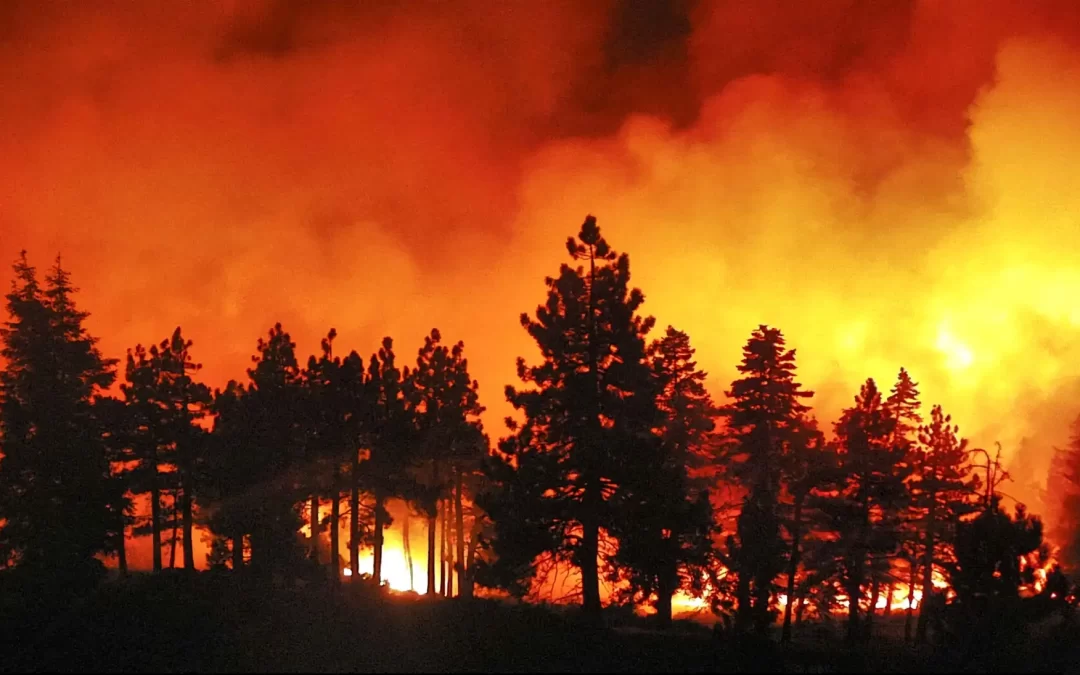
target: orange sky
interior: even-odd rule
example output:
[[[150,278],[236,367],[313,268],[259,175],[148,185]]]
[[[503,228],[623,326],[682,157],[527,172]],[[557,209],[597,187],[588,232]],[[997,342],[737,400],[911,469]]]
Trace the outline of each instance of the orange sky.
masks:
[[[781,327],[798,350],[803,382],[819,392],[819,417],[831,421],[868,375],[890,384],[902,364],[921,382],[925,403],[941,402],[977,444],[1001,440],[1020,480],[1043,482],[1050,451],[1080,408],[1080,302],[1078,181],[1072,158],[1080,154],[1080,8],[1076,3],[967,0],[790,3],[783,0],[675,2],[635,18],[619,0],[522,2],[304,3],[235,1],[218,3],[4,3],[0,8],[0,260],[26,247],[40,267],[62,251],[107,354],[163,338],[182,324],[211,385],[242,377],[258,337],[280,320],[308,354],[332,325],[340,346],[368,354],[389,334],[409,361],[433,325],[449,340],[463,339],[496,437],[509,410],[500,392],[513,377],[515,356],[534,353],[516,317],[542,301],[544,278],[565,256],[563,242],[591,211],[614,247],[628,252],[649,313],[690,333],[718,395],[732,378],[743,341],[761,321]],[[1013,485],[1005,490],[1036,504],[1034,488]],[[1016,450],[1024,436],[1034,437],[1021,458]]]

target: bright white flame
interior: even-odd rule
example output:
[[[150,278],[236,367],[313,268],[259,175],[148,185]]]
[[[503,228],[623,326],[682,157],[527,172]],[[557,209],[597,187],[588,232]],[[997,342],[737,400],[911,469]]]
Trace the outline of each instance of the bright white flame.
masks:
[[[936,344],[937,349],[946,357],[946,365],[950,370],[959,371],[968,369],[974,362],[974,354],[969,346],[957,338],[947,326],[943,325],[939,329]]]

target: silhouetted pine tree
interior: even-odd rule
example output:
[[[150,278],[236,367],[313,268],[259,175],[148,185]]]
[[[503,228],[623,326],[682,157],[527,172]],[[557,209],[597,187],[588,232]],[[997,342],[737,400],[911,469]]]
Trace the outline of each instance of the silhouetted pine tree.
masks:
[[[1055,507],[1052,520],[1053,526],[1052,537],[1061,542],[1060,554],[1068,568],[1080,569],[1080,414],[1071,423],[1069,443],[1063,448],[1055,448],[1047,478],[1047,500]]]
[[[122,387],[132,422],[131,449],[138,464],[132,476],[132,484],[137,492],[148,492],[151,504],[150,530],[152,537],[154,571],[161,570],[162,493],[167,487],[173,496],[168,508],[175,535],[182,525],[184,568],[194,569],[194,506],[206,445],[205,432],[198,424],[206,416],[211,397],[209,389],[191,378],[202,367],[190,359],[191,341],[184,339],[178,327],[171,336],[147,350],[141,344],[128,352],[125,383]],[[175,536],[170,556],[170,568],[175,564]],[[171,470],[164,475],[160,469],[167,466]]]
[[[910,488],[916,464],[922,457],[922,452],[918,445],[918,433],[922,423],[918,386],[905,369],[901,368],[896,381],[885,403],[889,416],[894,420],[892,445],[905,447],[907,452],[904,471],[909,475],[907,482],[909,489],[901,503],[884,514],[885,518],[895,519],[898,523],[901,545],[898,557],[905,560],[905,568],[893,570],[893,577],[903,580],[907,587],[907,596],[905,606],[905,640],[910,641],[913,637],[915,592],[919,564],[918,557],[921,535],[920,514],[914,503]]]
[[[416,367],[406,379],[406,391],[417,426],[419,452],[416,459],[425,469],[425,487],[421,506],[428,519],[428,594],[435,594],[435,537],[439,503],[449,490],[454,492],[457,517],[463,521],[460,476],[466,462],[475,462],[479,453],[485,453],[486,441],[479,418],[484,409],[479,403],[476,382],[470,378],[462,341],[450,347],[441,344],[441,334],[434,328],[418,352]],[[457,556],[459,563],[464,555],[464,540],[458,524]]]
[[[337,396],[345,406],[344,447],[349,493],[349,562],[352,579],[357,582],[360,578],[359,565],[359,552],[361,541],[371,533],[361,516],[361,496],[365,481],[363,462],[370,457],[373,434],[375,426],[376,384],[369,382],[363,359],[354,350],[344,359],[338,372],[340,385],[336,388]]]
[[[258,355],[251,357],[255,367],[247,370],[251,383],[246,392],[245,402],[254,423],[250,430],[251,448],[258,453],[257,473],[261,498],[256,502],[257,514],[251,535],[252,565],[267,572],[287,569],[299,563],[297,534],[300,525],[297,504],[303,493],[299,471],[303,454],[303,391],[301,373],[295,353],[295,345],[279,323],[269,331],[268,337],[258,341]]]
[[[525,416],[522,424],[507,420],[513,434],[499,445],[508,460],[491,466],[492,476],[504,489],[485,504],[496,525],[496,549],[504,583],[526,584],[536,572],[533,562],[542,554],[574,564],[581,572],[583,606],[590,619],[600,617],[600,529],[611,529],[623,515],[613,512],[610,501],[618,491],[620,478],[642,450],[652,405],[650,370],[645,359],[645,339],[654,322],[637,314],[645,298],[639,290],[630,288],[630,257],[616,254],[601,235],[595,217],[587,216],[578,236],[567,239],[568,254],[586,266],[561,265],[559,277],[546,279],[548,298],[536,311],[535,320],[523,313],[521,323],[539,347],[543,361],[532,367],[519,357],[517,374],[529,389],[506,388],[508,401]]]
[[[374,495],[374,523],[373,582],[380,586],[382,578],[384,531],[392,522],[386,507],[387,500],[404,493],[408,480],[406,474],[410,459],[409,452],[415,426],[404,396],[401,370],[396,367],[392,339],[386,336],[379,351],[371,357],[367,379],[367,393],[369,397],[370,422],[367,435],[370,453],[362,479]]]
[[[14,565],[42,577],[73,572],[96,574],[101,566],[92,556],[109,548],[109,538],[117,523],[110,505],[116,507],[107,443],[94,416],[93,400],[115,380],[115,361],[103,357],[83,325],[89,313],[78,310],[72,298],[76,291],[58,257],[42,288],[24,251],[14,265],[15,278],[6,299],[9,319],[0,330],[1,354],[6,364],[0,376],[0,429],[3,433],[3,455],[0,470],[0,568]]]
[[[729,537],[729,554],[737,576],[738,625],[744,629],[752,623],[758,632],[765,632],[770,622],[770,602],[773,581],[783,568],[784,545],[780,535],[780,515],[778,511],[785,448],[794,441],[808,407],[799,400],[813,396],[795,380],[795,351],[786,349],[783,335],[779,330],[762,325],[754,331],[743,350],[743,362],[737,367],[743,378],[734,381],[727,395],[733,401],[722,410],[728,419],[727,459],[730,465],[730,475],[746,492],[737,523],[737,536]]]
[[[900,543],[899,505],[906,500],[910,469],[906,463],[909,449],[902,443],[894,443],[896,418],[884,403],[874,381],[869,378],[861,388],[853,407],[845,410],[836,426],[839,467],[839,475],[832,485],[835,495],[820,501],[820,508],[827,513],[836,538],[833,544],[848,599],[848,638],[851,642],[859,637],[860,604],[866,585],[870,585],[870,605],[868,616],[872,613],[887,562],[898,550]]]
[[[208,511],[208,521],[214,533],[231,538],[234,570],[242,567],[245,537],[250,538],[252,568],[264,574],[293,570],[299,561],[297,533],[300,524],[296,504],[303,493],[296,472],[303,450],[303,394],[300,370],[295,355],[295,346],[278,323],[270,331],[266,339],[259,338],[253,368],[247,370],[251,381],[248,388],[231,381],[225,390],[215,392],[213,407],[216,417],[205,469],[208,496],[212,503]]]
[[[709,496],[709,480],[701,471],[715,460],[711,436],[718,411],[704,386],[706,374],[697,368],[688,335],[669,326],[664,337],[650,344],[648,356],[654,379],[656,412],[654,454],[633,465],[621,487],[621,518],[612,529],[620,542],[615,560],[630,583],[631,598],[636,602],[647,602],[655,595],[655,608],[662,627],[669,627],[672,619],[672,595],[683,588],[700,597],[712,558],[712,535],[716,528]]]
[[[154,394],[157,384],[161,378],[160,361],[152,356],[143,346],[139,345],[133,350],[128,350],[125,372],[126,382],[121,385],[131,420],[130,440],[133,458],[137,463],[132,471],[131,484],[133,492],[148,494],[151,509],[148,524],[152,540],[152,570],[159,573],[162,568],[161,540],[163,479],[161,473],[163,446],[166,443]]]
[[[363,378],[362,362],[357,367],[358,356],[347,362],[333,355],[333,342],[337,334],[332,328],[322,341],[320,358],[310,357],[303,377],[307,393],[304,401],[309,407],[307,421],[309,428],[305,441],[310,499],[311,554],[314,559],[319,549],[319,534],[322,523],[318,520],[320,493],[328,497],[331,503],[331,512],[328,523],[330,534],[328,563],[332,582],[340,583],[340,546],[339,537],[341,496],[344,486],[343,478],[352,454],[356,454],[359,448],[359,436],[350,429],[355,408],[348,378]]]
[[[97,433],[104,441],[111,470],[108,506],[110,517],[109,545],[105,552],[117,555],[119,573],[124,577],[128,571],[126,541],[128,527],[135,523],[133,502],[130,497],[131,473],[135,460],[132,449],[128,410],[124,400],[103,396],[94,400],[93,415],[98,427]]]
[[[260,456],[251,436],[255,420],[248,409],[246,387],[231,380],[224,390],[216,390],[212,407],[214,422],[204,469],[205,489],[208,499],[208,508],[204,509],[205,521],[213,533],[230,541],[231,563],[234,572],[239,572],[245,564],[244,552],[246,538],[253,532],[255,525],[257,495],[254,488],[260,477]]]
[[[933,591],[933,572],[935,568],[945,571],[952,555],[950,551],[961,516],[974,512],[977,508],[978,478],[972,475],[966,439],[957,438],[958,426],[951,424],[951,417],[944,414],[940,406],[933,406],[930,423],[921,428],[919,438],[921,448],[914,465],[914,476],[911,486],[913,503],[922,515],[923,532],[921,569],[923,594],[916,631],[916,639],[920,642],[925,641],[929,617],[928,609]]]
[[[973,605],[976,596],[1016,598],[1021,584],[1020,558],[1038,550],[1043,544],[1043,527],[1040,517],[1029,515],[1024,504],[1018,504],[1012,518],[1000,507],[1000,495],[994,494],[989,508],[985,509],[974,520],[958,523],[955,546],[956,565],[951,576],[955,590],[963,603]]]
[[[801,598],[796,582],[800,566],[808,526],[820,517],[808,522],[807,515],[820,516],[808,502],[815,489],[827,483],[838,471],[836,453],[826,444],[814,418],[806,418],[799,424],[783,458],[782,469],[785,491],[791,506],[791,517],[783,523],[789,538],[786,599],[781,639],[785,643],[791,640],[793,610]]]

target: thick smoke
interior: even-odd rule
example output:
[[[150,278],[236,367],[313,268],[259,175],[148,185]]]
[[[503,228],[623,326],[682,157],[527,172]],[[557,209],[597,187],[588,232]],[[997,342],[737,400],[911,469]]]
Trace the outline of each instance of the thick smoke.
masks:
[[[941,402],[977,445],[1002,441],[1007,457],[1040,481],[1080,402],[1074,397],[1080,317],[1076,213],[1080,57],[1077,3],[949,2],[573,2],[495,3],[476,0],[454,3],[233,2],[229,3],[4,3],[0,13],[0,259],[27,247],[40,267],[61,251],[107,354],[160,339],[182,324],[212,385],[242,376],[257,337],[279,319],[308,353],[331,325],[341,333],[340,345],[368,353],[389,333],[407,362],[431,326],[465,342],[496,437],[508,408],[499,395],[517,355],[534,353],[515,317],[542,301],[542,280],[563,258],[562,242],[591,211],[615,247],[629,252],[650,313],[691,333],[718,394],[732,377],[742,343],[759,322],[780,326],[798,351],[803,382],[819,391],[819,417],[830,422],[869,375],[890,386],[901,364],[920,381],[926,403]],[[1037,488],[1016,486],[1016,496],[1038,506]]]

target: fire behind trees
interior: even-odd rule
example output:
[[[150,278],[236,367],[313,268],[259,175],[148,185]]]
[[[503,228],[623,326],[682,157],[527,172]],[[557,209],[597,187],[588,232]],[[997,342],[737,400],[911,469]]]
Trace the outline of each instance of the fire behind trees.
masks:
[[[119,397],[110,396],[118,363],[99,354],[59,258],[42,282],[24,254],[17,262],[2,332],[0,503],[0,581],[71,594],[96,584],[103,576],[102,558],[115,556],[124,575],[127,531],[151,533],[154,571],[175,566],[178,541],[184,569],[193,572],[195,524],[211,531],[210,565],[267,584],[360,582],[359,552],[373,549],[373,580],[381,580],[390,500],[403,500],[427,519],[427,595],[473,596],[478,587],[525,599],[558,570],[575,569],[584,618],[600,623],[606,585],[608,602],[650,606],[662,627],[670,627],[676,593],[694,597],[738,631],[765,634],[782,617],[781,639],[788,642],[806,612],[846,611],[848,640],[866,641],[877,619],[901,597],[912,641],[942,630],[945,604],[969,616],[990,607],[1007,614],[1025,589],[1049,589],[1050,600],[1064,604],[1071,593],[1057,570],[1048,584],[1049,553],[1041,521],[1020,505],[1006,514],[998,486],[1008,475],[997,460],[969,445],[939,405],[923,420],[917,384],[903,368],[887,394],[869,378],[826,438],[812,414],[812,393],[799,384],[796,356],[779,329],[763,325],[752,331],[724,405],[716,405],[706,391],[689,336],[673,327],[653,338],[654,319],[641,314],[646,296],[631,285],[630,258],[611,248],[591,215],[566,245],[571,261],[548,279],[545,302],[520,319],[542,358],[517,361],[523,388],[506,387],[506,396],[519,413],[493,451],[479,419],[483,408],[461,343],[446,345],[437,329],[425,338],[413,365],[401,365],[390,337],[366,360],[356,351],[336,356],[333,329],[303,367],[289,335],[278,323],[259,341],[247,379],[213,392],[195,380],[194,344],[180,330],[148,349],[138,344],[128,353]],[[1063,512],[1076,512],[1080,443],[1075,438],[1063,457]],[[149,495],[149,514],[133,514],[131,496]]]

